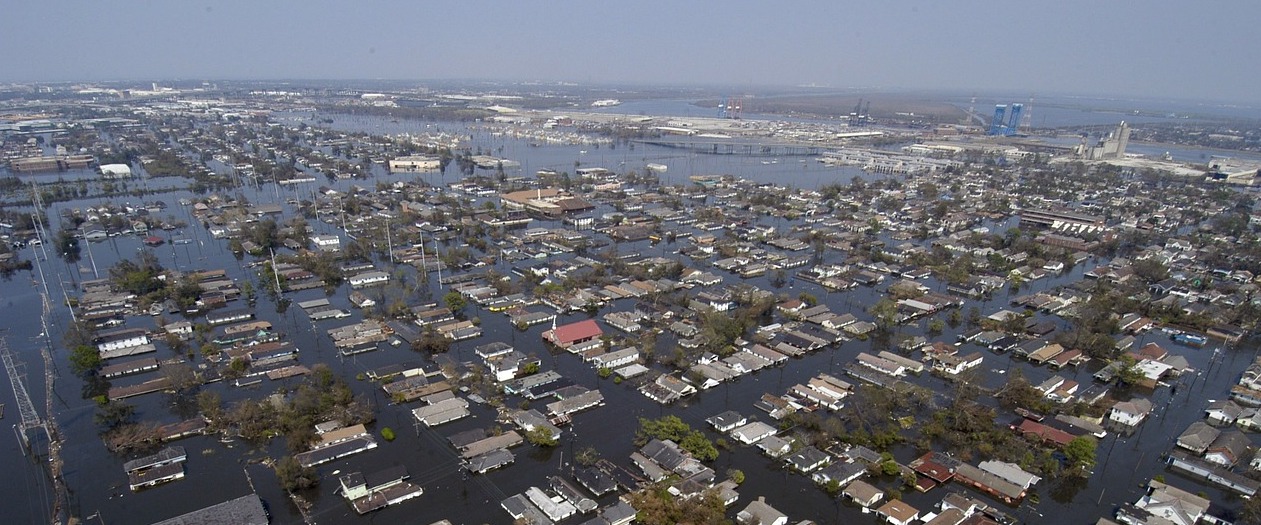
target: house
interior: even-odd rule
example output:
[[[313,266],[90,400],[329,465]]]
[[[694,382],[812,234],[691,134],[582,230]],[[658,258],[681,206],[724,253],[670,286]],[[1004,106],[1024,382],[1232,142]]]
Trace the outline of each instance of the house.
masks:
[[[594,319],[589,319],[581,321],[562,325],[542,333],[544,340],[562,348],[568,348],[574,345],[597,339],[604,334]]]
[[[1145,398],[1134,398],[1136,399],[1116,403],[1109,411],[1108,419],[1121,425],[1132,426],[1136,426],[1142,422],[1152,410],[1152,405],[1151,401]]]
[[[792,443],[786,439],[771,435],[759,441],[756,445],[765,454],[770,457],[775,458],[781,457],[791,451]]]
[[[1213,427],[1202,421],[1196,421],[1189,426],[1176,440],[1177,447],[1178,446],[1191,451],[1198,455],[1203,455],[1207,450],[1220,435],[1221,431]]]
[[[1252,431],[1261,431],[1261,410],[1254,408],[1247,408],[1236,421],[1236,425],[1245,430]]]
[[[1206,418],[1210,424],[1218,426],[1226,426],[1233,425],[1243,415],[1243,408],[1230,399],[1211,402],[1206,409]]]
[[[1133,505],[1122,506],[1117,513],[1117,521],[1121,523],[1136,524],[1191,525],[1199,522],[1206,513],[1211,502],[1207,499],[1153,480],[1148,483],[1149,492]]]
[[[843,497],[865,508],[869,508],[879,502],[884,496],[884,492],[878,488],[862,480],[856,480],[845,487],[842,492]]]
[[[390,281],[390,274],[377,270],[378,271],[365,272],[352,276],[346,280],[353,288],[360,288],[371,285],[384,283]]]
[[[977,367],[981,365],[984,357],[981,352],[974,352],[968,355],[963,356],[944,354],[940,354],[933,357],[933,370],[948,376],[956,376],[969,369]]]
[[[956,468],[954,480],[977,489],[982,492],[1010,504],[1015,503],[1025,496],[1026,492],[1022,487],[1003,478],[966,463],[960,463]]]
[[[143,329],[137,328],[131,328],[129,329],[121,329],[104,332],[98,335],[94,340],[98,351],[104,353],[122,349],[144,345],[150,342],[147,332]]]
[[[399,465],[366,476],[359,472],[348,473],[339,477],[340,492],[351,504],[358,514],[363,514],[421,495],[422,488],[405,481],[409,476],[405,467]]]
[[[1021,487],[1026,490],[1041,480],[1039,476],[1035,475],[1024,470],[1017,465],[1009,462],[995,461],[982,461],[977,467],[983,471],[988,472]]]
[[[592,365],[598,369],[607,368],[611,369],[616,368],[634,363],[638,361],[640,357],[640,353],[636,347],[632,347],[621,350],[619,350],[595,356],[591,360]]]
[[[668,404],[682,398],[693,394],[697,391],[695,387],[679,378],[668,374],[662,374],[653,382],[644,384],[639,390],[647,397],[662,404]]]
[[[747,423],[747,418],[735,411],[726,411],[706,419],[706,422],[710,424],[717,432],[728,432]]]
[[[827,485],[835,482],[837,487],[843,487],[857,480],[867,472],[866,466],[856,463],[841,462],[830,465],[818,471],[811,475],[812,480],[821,485]]]
[[[888,523],[895,525],[907,525],[919,519],[919,510],[900,500],[896,499],[888,502],[883,505],[875,511],[878,516],[882,518]]]
[[[957,525],[962,522],[967,518],[963,511],[955,508],[948,508],[939,513],[934,517],[924,522],[927,525]],[[978,520],[977,523],[985,523]]]
[[[831,458],[825,453],[812,446],[807,446],[788,456],[785,460],[789,466],[801,472],[806,473],[812,472],[828,464]]]
[[[759,421],[753,421],[737,428],[731,430],[731,436],[742,443],[749,445],[756,443],[767,437],[775,434],[777,429]]]
[[[736,521],[742,525],[787,525],[788,521],[788,517],[784,514],[765,502],[765,497],[759,496],[758,499],[752,502],[743,510],[736,515]]]
[[[1023,419],[1014,429],[1026,437],[1038,441],[1061,447],[1066,445],[1074,439],[1073,435],[1061,430],[1027,419]]]
[[[1251,442],[1241,431],[1231,429],[1222,432],[1207,449],[1204,455],[1204,460],[1229,468],[1233,466],[1246,456],[1250,448]]]
[[[325,251],[336,251],[340,249],[340,238],[335,235],[316,235],[311,237],[311,239],[317,247]]]

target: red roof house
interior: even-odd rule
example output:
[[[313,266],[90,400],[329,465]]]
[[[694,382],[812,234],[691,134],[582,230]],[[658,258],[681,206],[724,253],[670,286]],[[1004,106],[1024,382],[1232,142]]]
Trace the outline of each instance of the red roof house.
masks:
[[[543,339],[563,348],[599,338],[603,333],[596,321],[592,319],[577,322],[559,326],[543,333]]]
[[[1073,435],[1058,429],[1036,422],[1024,418],[1019,425],[1014,427],[1016,431],[1029,438],[1034,438],[1058,446],[1064,446],[1074,439]]]

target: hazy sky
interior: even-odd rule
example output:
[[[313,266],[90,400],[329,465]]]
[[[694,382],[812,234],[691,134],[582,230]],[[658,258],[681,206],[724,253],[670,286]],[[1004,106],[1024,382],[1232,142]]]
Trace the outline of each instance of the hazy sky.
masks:
[[[253,1],[86,1],[6,2],[0,18],[0,81],[331,78],[558,80],[597,83],[773,85],[821,84],[826,86],[1099,94],[1261,102],[1261,49],[1257,46],[1261,1],[1185,0],[849,1],[565,1]]]

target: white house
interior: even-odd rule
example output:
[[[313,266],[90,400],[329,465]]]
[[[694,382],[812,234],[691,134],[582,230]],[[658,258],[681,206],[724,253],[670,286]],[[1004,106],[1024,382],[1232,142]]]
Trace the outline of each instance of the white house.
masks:
[[[129,165],[125,164],[104,164],[99,167],[102,177],[106,179],[122,179],[129,178],[133,175]]]
[[[784,514],[765,502],[765,498],[760,496],[757,500],[752,502],[743,510],[738,513],[736,517],[737,522],[743,525],[786,525],[788,522],[788,517]]]
[[[625,349],[607,353],[596,356],[591,359],[592,364],[597,368],[616,368],[636,362],[640,358],[640,353],[636,347],[631,347]]]
[[[106,352],[148,344],[150,341],[146,331],[142,329],[134,328],[132,329],[123,329],[106,332],[99,335],[96,339],[97,350],[101,352]]]
[[[336,235],[316,235],[311,237],[311,239],[318,248],[327,251],[335,251],[340,249],[340,238]]]
[[[393,173],[404,172],[412,172],[435,171],[439,169],[441,165],[440,159],[436,157],[426,156],[402,156],[389,161],[389,171]]]
[[[1114,422],[1124,425],[1131,426],[1136,426],[1142,422],[1152,410],[1152,404],[1147,398],[1137,398],[1130,401],[1117,402],[1109,411],[1109,419]]]
[[[757,421],[753,421],[737,428],[731,430],[731,436],[742,443],[750,445],[776,433],[776,429],[764,423]]]
[[[369,271],[352,276],[348,280],[352,287],[362,287],[381,283],[389,282],[389,274],[382,271]]]

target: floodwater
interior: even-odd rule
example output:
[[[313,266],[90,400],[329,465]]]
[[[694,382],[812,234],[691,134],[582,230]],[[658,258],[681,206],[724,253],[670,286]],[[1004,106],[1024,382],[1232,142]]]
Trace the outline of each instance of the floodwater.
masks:
[[[399,437],[370,451],[319,466],[322,484],[305,496],[314,503],[306,519],[321,524],[378,523],[429,523],[445,518],[457,523],[510,523],[498,502],[531,486],[546,486],[546,476],[571,472],[575,452],[595,446],[602,457],[627,467],[638,418],[674,414],[717,439],[702,420],[729,409],[769,422],[752,404],[765,392],[780,393],[822,371],[840,376],[859,351],[872,351],[875,341],[851,341],[736,380],[670,406],[659,406],[636,391],[632,380],[619,385],[601,378],[575,355],[550,355],[540,342],[543,324],[518,332],[504,316],[470,306],[469,314],[481,318],[485,336],[452,344],[452,354],[464,361],[476,361],[471,348],[497,340],[543,356],[543,370],[555,370],[582,386],[601,389],[607,403],[602,407],[577,414],[556,449],[517,448],[515,465],[481,476],[465,475],[445,437],[469,429],[495,426],[493,410],[474,404],[472,417],[430,429],[414,425],[409,406],[391,406],[376,384],[355,379],[359,373],[386,365],[423,359],[403,346],[341,358],[324,332],[358,318],[310,322],[295,303],[325,296],[321,289],[286,294],[295,305],[282,313],[261,293],[255,310],[259,318],[273,322],[301,351],[300,364],[326,363],[380,409],[372,432],[391,426]],[[240,440],[224,443],[212,435],[175,442],[188,450],[187,478],[134,494],[127,489],[122,457],[106,452],[93,421],[95,402],[81,398],[82,382],[69,371],[59,335],[70,315],[60,304],[61,288],[73,296],[78,282],[93,277],[86,247],[75,268],[54,257],[43,263],[54,310],[52,336],[59,376],[53,406],[65,439],[63,453],[73,512],[106,523],[150,523],[257,491],[267,504],[275,523],[301,523],[304,519],[259,460],[286,454],[282,439],[257,449]],[[1027,501],[1011,512],[1027,522],[1088,523],[1139,497],[1142,483],[1164,470],[1159,457],[1172,447],[1173,438],[1200,416],[1209,399],[1221,399],[1258,351],[1253,342],[1225,352],[1212,362],[1213,350],[1181,347],[1152,332],[1139,343],[1155,341],[1185,356],[1198,372],[1184,379],[1175,396],[1165,387],[1151,395],[1158,412],[1133,437],[1110,435],[1101,441],[1099,465],[1091,478],[1078,482],[1043,482],[1037,505]],[[531,146],[474,130],[473,145],[521,162],[523,173],[547,167],[562,170],[578,162],[617,170],[640,169],[647,162],[667,163],[676,183],[691,174],[731,174],[756,180],[807,187],[869,175],[847,168],[827,168],[809,159],[694,155],[656,147]],[[747,476],[731,514],[761,496],[795,520],[840,523],[871,520],[750,447],[735,445],[712,465],[721,477],[728,468],[740,468]],[[38,272],[19,272],[0,282],[9,346],[26,366],[26,386],[41,412],[44,406],[40,329]],[[371,472],[393,465],[404,465],[425,494],[361,518],[335,492],[336,473]],[[33,460],[21,454],[15,438],[0,436],[0,467],[12,473],[4,490],[10,522],[46,522],[51,494]],[[199,226],[176,202],[184,193],[155,196],[171,205],[164,213],[187,220],[193,244],[162,246],[154,250],[163,265],[185,269],[225,269],[237,279],[256,279],[255,275]],[[801,280],[778,290],[762,277],[749,283],[789,296],[808,291],[840,313],[851,312],[863,319],[886,285],[833,294]],[[132,398],[141,420],[168,423],[194,416],[196,408],[163,393]],[[986,385],[999,386],[1018,367],[1035,385],[1052,373],[987,351],[982,369]],[[101,275],[114,261],[134,256],[142,247],[139,237],[116,237],[90,246]],[[334,127],[348,131],[397,132],[421,130],[427,124],[335,115]],[[203,387],[220,392],[225,402],[261,397],[301,380],[291,379],[238,389],[222,383]],[[289,189],[243,189],[250,202],[280,202],[310,194],[310,185]],[[1100,261],[1088,261],[1065,274],[1026,284],[1022,294],[1071,283]],[[977,494],[955,485],[922,494],[906,491],[904,499],[925,510],[951,490]],[[671,256],[677,245],[640,243],[619,244],[619,252]],[[1168,482],[1193,492],[1205,491],[1232,507],[1237,504],[1192,481],[1167,473]],[[7,424],[17,423],[18,413],[10,389],[0,388]],[[985,315],[1007,306],[1007,294],[976,303]],[[1057,372],[1090,386],[1092,367]],[[345,285],[327,298],[335,305],[350,310]],[[410,297],[412,305],[439,299],[443,292],[431,278],[429,299]],[[926,374],[911,381],[944,390],[948,383]],[[62,208],[93,205],[91,201],[56,204],[47,211],[54,219]],[[153,319],[140,315],[129,319],[127,327],[153,327]],[[600,313],[631,308],[633,299],[622,299]],[[316,233],[340,233],[331,225],[312,221]],[[962,326],[929,340],[954,341]],[[894,451],[903,463],[913,458],[913,451],[905,447]],[[117,381],[128,385],[156,376],[150,373]],[[919,335],[923,329],[907,325],[898,332]],[[373,297],[402,287],[368,289]],[[159,344],[158,359],[176,357]],[[945,287],[931,278],[924,283],[938,291]],[[573,315],[557,320],[560,324],[586,317]],[[345,189],[355,181],[338,181],[331,185]],[[827,262],[839,262],[839,254],[828,253]],[[739,279],[711,268],[732,283]],[[509,397],[508,406],[520,406],[521,400]],[[605,496],[600,505],[612,504],[614,496]],[[1011,223],[989,225],[997,232]],[[531,226],[561,227],[544,221]],[[23,259],[36,256],[26,247]]]

